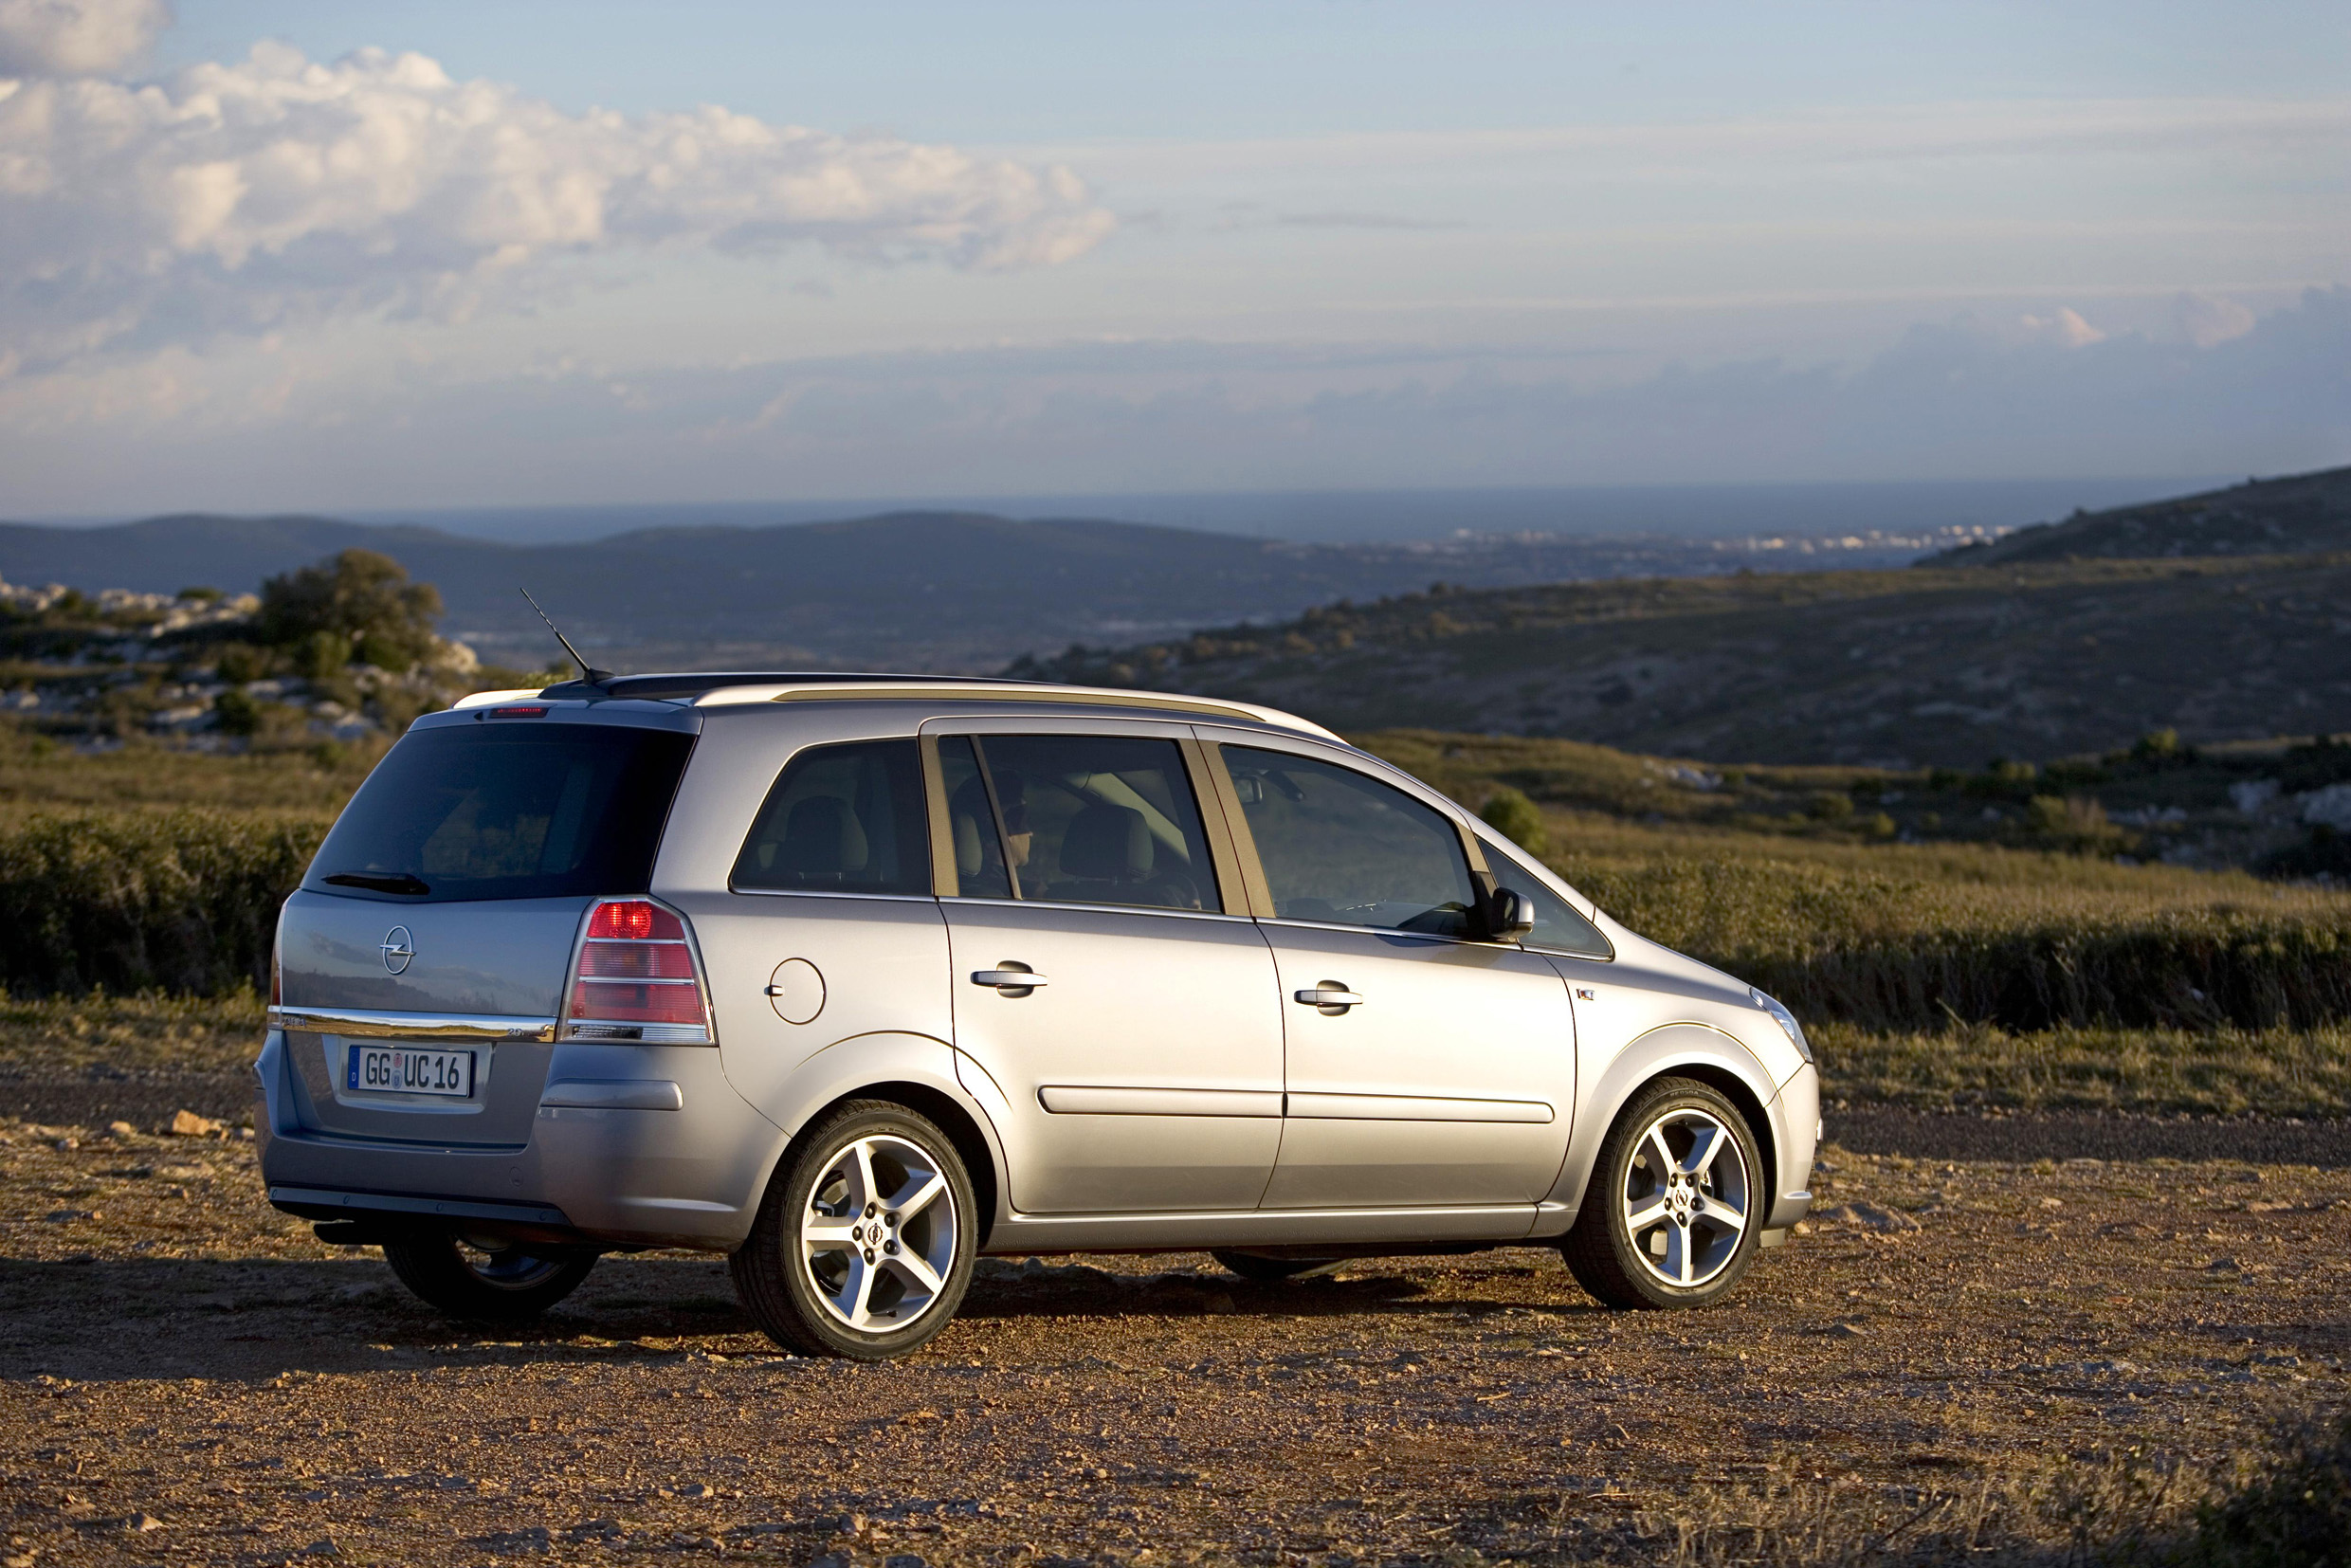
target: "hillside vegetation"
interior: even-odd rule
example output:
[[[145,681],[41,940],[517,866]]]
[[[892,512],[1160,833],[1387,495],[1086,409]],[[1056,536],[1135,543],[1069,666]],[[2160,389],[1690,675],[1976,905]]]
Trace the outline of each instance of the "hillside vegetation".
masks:
[[[1956,549],[1935,557],[1938,562],[1982,566],[2058,561],[2075,558],[2131,558],[2334,553],[2351,551],[2351,467],[2262,481],[2150,503],[2090,512],[2079,510],[2068,520],[2020,530],[2001,539]]]
[[[1495,586],[1585,576],[1702,574],[1801,552],[1811,564],[1890,567],[1907,562],[1935,534],[1734,540],[1669,538],[1592,538],[1571,535],[1475,536],[1434,543],[1295,543],[1199,530],[1085,519],[1018,520],[978,513],[902,512],[834,522],[646,528],[587,542],[522,546],[459,537],[426,527],[362,525],[316,517],[251,518],[182,515],[85,530],[0,522],[0,574],[15,580],[169,591],[197,581],[237,592],[318,558],[354,549],[394,559],[443,595],[455,634],[495,660],[529,665],[552,650],[545,629],[516,590],[526,586],[598,665],[626,671],[696,668],[986,670],[1027,648],[1176,632],[1209,620],[1285,616],[1334,594],[1371,598],[1449,577]]]
[[[1362,605],[1340,601],[1278,625],[1227,627],[1137,647],[1075,650],[1013,665],[1011,674],[1250,699],[1289,708],[1342,730],[1419,727],[1564,737],[1646,753],[1739,762],[1978,766],[1991,755],[2049,758],[2102,749],[2160,727],[2200,743],[2351,728],[2351,556],[2064,562],[1994,570],[1952,566],[1877,573],[1752,574],[1727,577],[1569,583],[1517,590],[1425,592]]]

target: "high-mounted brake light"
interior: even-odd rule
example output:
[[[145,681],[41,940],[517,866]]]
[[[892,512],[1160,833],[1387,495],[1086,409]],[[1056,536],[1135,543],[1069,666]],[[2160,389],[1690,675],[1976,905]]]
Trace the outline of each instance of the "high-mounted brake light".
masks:
[[[626,1040],[675,1044],[707,1043],[711,1037],[700,966],[683,920],[673,912],[644,899],[602,901],[591,910],[567,994],[562,1038]]]
[[[512,705],[494,707],[488,710],[488,717],[492,719],[535,719],[544,717],[550,710],[545,706]]]

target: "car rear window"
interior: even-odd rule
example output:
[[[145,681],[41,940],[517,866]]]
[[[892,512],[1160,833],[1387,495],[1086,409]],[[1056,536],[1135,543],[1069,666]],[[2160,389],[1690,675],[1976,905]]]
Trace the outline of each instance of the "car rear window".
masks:
[[[404,902],[445,902],[647,892],[664,823],[694,740],[689,734],[610,724],[537,722],[436,726],[413,731],[398,742],[365,781],[327,837],[305,880],[305,888],[337,894],[392,893]]]

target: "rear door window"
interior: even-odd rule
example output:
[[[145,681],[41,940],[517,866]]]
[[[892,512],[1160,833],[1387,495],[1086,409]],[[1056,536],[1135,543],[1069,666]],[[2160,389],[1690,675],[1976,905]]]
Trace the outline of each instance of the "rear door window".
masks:
[[[399,894],[404,902],[448,902],[647,892],[663,827],[694,741],[689,734],[629,726],[537,720],[437,725],[410,732],[371,774],[327,836],[303,884],[307,889],[339,895]]]
[[[974,820],[978,863],[967,872],[959,849],[957,866],[967,892],[1012,884],[1012,896],[1028,901],[1212,911],[1222,909],[1202,822],[1178,742],[1156,737],[1084,735],[996,735],[954,738],[957,755],[975,755],[981,767],[961,777],[941,742],[952,821]]]
[[[767,798],[734,868],[731,884],[737,890],[804,891],[924,895],[932,893],[926,809],[917,741],[906,738],[840,744],[801,753],[784,769]]]

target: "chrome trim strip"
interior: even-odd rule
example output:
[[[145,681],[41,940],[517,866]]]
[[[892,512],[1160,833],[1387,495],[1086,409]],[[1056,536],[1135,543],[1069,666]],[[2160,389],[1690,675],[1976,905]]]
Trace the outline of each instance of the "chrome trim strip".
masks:
[[[1425,1097],[1290,1092],[1287,1096],[1287,1116],[1296,1119],[1391,1121],[1540,1124],[1555,1121],[1554,1108],[1543,1103]]]
[[[1282,1096],[1279,1092],[1163,1087],[1045,1085],[1038,1092],[1045,1110],[1054,1114],[1169,1116],[1276,1119],[1282,1115]]]
[[[428,1014],[368,1010],[280,1006],[269,1009],[266,1025],[273,1030],[337,1034],[355,1038],[530,1042],[552,1043],[556,1037],[556,1019],[550,1017],[520,1017],[498,1015]]]

